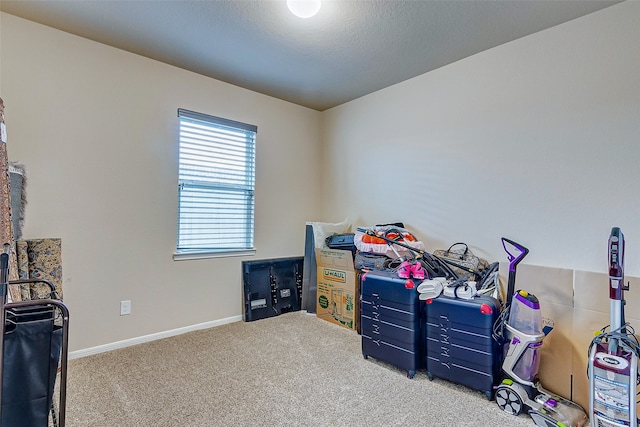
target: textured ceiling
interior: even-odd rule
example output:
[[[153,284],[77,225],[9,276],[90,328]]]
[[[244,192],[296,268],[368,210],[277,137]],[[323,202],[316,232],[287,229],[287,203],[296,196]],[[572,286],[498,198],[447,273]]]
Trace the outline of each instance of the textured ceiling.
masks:
[[[74,34],[236,85],[321,111],[432,70],[485,50],[618,3],[610,0],[461,0],[421,1],[382,0],[324,0],[319,14],[309,19],[297,18],[288,11],[285,0],[191,1],[45,0],[0,0],[0,10]]]

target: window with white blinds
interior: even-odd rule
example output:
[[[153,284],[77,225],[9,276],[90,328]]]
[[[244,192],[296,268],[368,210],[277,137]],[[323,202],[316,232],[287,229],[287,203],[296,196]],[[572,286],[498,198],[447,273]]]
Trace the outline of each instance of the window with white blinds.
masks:
[[[228,252],[252,250],[254,245],[254,207],[256,126],[185,110],[179,108],[178,115],[180,121],[179,142],[178,222],[177,253]]]

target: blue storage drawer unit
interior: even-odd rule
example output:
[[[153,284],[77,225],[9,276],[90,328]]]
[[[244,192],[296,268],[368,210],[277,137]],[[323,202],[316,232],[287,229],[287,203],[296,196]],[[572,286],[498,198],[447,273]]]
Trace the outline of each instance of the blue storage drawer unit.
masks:
[[[421,310],[415,283],[410,279],[404,279],[398,278],[395,272],[381,271],[370,271],[362,274],[361,283],[361,309],[362,353],[365,358],[371,357],[407,371],[409,378],[413,378],[417,370],[423,367],[422,345],[423,335],[421,331]]]

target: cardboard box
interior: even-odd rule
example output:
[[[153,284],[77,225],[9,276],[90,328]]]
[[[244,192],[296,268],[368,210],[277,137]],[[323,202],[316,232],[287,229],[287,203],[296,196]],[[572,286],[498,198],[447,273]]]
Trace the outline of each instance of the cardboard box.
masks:
[[[359,315],[358,304],[358,296],[356,290],[356,276],[354,268],[352,251],[316,248],[317,280],[316,312],[317,317],[352,330],[356,330],[357,319]]]

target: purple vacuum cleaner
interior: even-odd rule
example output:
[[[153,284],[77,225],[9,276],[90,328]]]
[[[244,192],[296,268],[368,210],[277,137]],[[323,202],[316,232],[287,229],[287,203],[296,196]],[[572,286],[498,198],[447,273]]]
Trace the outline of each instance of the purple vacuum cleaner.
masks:
[[[510,263],[507,291],[507,302],[503,311],[508,317],[502,319],[501,331],[505,344],[505,356],[502,367],[505,377],[496,390],[495,399],[500,409],[513,415],[518,415],[525,410],[538,426],[551,427],[583,427],[588,425],[588,417],[583,408],[571,401],[556,395],[544,389],[538,379],[538,371],[540,360],[540,352],[544,337],[551,331],[553,327],[543,325],[539,301],[534,295],[522,290],[514,291],[517,266],[529,252],[527,248],[509,239],[502,238],[502,243]]]
[[[631,326],[626,323],[624,313],[624,291],[630,289],[624,283],[624,261],[625,243],[624,236],[619,227],[613,227],[608,243],[610,316],[610,325],[602,329],[592,342],[589,351],[588,373],[590,390],[590,414],[592,427],[629,427],[638,425],[636,405],[638,377],[638,358],[640,354],[640,347]]]

